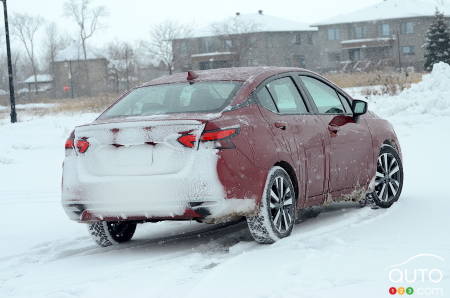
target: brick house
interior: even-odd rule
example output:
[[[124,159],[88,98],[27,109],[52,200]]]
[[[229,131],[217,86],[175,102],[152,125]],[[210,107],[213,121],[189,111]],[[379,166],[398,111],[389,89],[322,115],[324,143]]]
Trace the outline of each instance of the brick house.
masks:
[[[260,10],[257,14],[242,14],[238,13],[233,17],[196,31],[192,37],[174,40],[173,45],[175,71],[179,71],[240,66],[260,66],[264,65],[283,66],[295,66],[317,69],[318,54],[316,50],[317,29],[305,24],[277,17],[266,15]]]
[[[81,49],[78,45],[73,44],[58,54],[55,60],[52,64],[52,68],[54,80],[54,91],[57,98],[75,97],[100,94],[109,91],[108,78],[108,60],[90,50],[88,51],[86,61]]]
[[[348,14],[337,16],[313,25],[318,28],[318,48],[320,48],[320,71],[334,70],[345,71],[364,71],[378,69],[393,68],[398,69],[402,68],[413,67],[417,70],[423,70],[425,34],[432,23],[437,6],[440,11],[450,12],[450,6],[444,2],[413,0],[386,0],[379,3]]]

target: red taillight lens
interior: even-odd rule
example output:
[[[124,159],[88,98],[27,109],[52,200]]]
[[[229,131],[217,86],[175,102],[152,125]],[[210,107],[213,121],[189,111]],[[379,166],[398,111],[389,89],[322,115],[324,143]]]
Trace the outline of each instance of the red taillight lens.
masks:
[[[88,139],[79,139],[81,140],[77,140],[76,145],[77,148],[80,153],[85,153],[88,149],[90,144],[89,143],[87,140]]]
[[[66,140],[65,145],[65,149],[68,150],[73,149],[74,147],[74,131],[72,131],[68,139]]]
[[[66,149],[73,149],[74,145],[74,140],[72,139],[68,139],[67,141],[66,139],[65,148]]]
[[[211,141],[222,140],[226,138],[234,135],[237,134],[237,129],[235,128],[231,129],[219,130],[218,131],[206,132],[203,133],[200,139],[202,141]]]
[[[186,147],[191,148],[193,148],[196,140],[196,136],[194,135],[189,134],[185,134],[185,135],[180,136],[177,140],[183,145]]]
[[[236,128],[231,128],[229,129],[220,130],[212,131],[207,131],[203,133],[200,137],[200,142],[219,141],[224,140],[238,134],[240,129]],[[191,134],[187,133],[188,134],[184,134],[178,138],[179,142],[186,147],[191,148],[193,148],[195,144],[196,139],[196,135]],[[225,147],[221,147],[224,148],[230,148],[233,146],[227,146]]]

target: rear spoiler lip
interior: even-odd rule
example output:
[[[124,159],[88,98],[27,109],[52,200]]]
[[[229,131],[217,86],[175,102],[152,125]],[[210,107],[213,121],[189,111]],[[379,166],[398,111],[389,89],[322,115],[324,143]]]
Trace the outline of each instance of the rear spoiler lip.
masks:
[[[182,121],[196,121],[204,123],[208,121],[215,120],[222,116],[222,112],[217,113],[197,113],[190,115],[186,113],[181,113],[161,115],[157,115],[137,117],[125,117],[105,119],[98,119],[86,124],[80,125],[76,127],[82,127],[94,125],[99,125],[119,123],[130,123],[143,122],[150,121],[148,122],[159,121],[165,121],[169,122]],[[178,115],[178,117],[175,116]]]

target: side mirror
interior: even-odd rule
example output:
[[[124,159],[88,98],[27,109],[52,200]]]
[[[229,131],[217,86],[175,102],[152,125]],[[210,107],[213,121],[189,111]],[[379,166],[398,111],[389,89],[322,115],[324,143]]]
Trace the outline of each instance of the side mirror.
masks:
[[[352,108],[353,116],[355,119],[355,120],[360,116],[366,113],[368,108],[368,103],[362,100],[358,100],[354,99],[352,103]]]

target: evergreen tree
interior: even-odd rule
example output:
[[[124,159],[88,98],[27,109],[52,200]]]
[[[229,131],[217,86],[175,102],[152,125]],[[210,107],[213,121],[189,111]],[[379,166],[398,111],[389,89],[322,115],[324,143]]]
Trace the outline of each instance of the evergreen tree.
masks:
[[[440,61],[450,64],[450,32],[443,13],[442,13],[437,10],[435,15],[435,19],[428,30],[426,34],[425,51],[425,69],[430,71],[435,63],[442,62]]]

